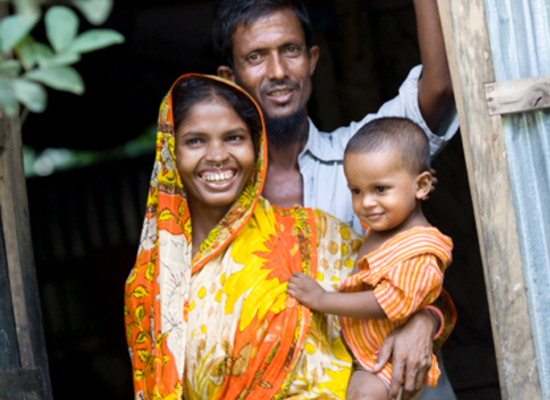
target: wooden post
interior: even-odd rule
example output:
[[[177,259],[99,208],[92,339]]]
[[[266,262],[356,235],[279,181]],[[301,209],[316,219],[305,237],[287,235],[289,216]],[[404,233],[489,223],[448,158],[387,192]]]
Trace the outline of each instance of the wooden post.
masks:
[[[52,396],[42,323],[38,290],[31,238],[25,175],[23,165],[20,123],[18,117],[6,117],[0,108],[0,336],[0,400],[51,400]],[[7,3],[0,5],[0,19],[7,15]]]
[[[1,287],[7,289],[2,295],[2,299],[12,306],[13,314],[0,315],[0,331],[5,330],[12,342],[9,348],[9,354],[4,360],[0,359],[0,399],[19,400],[46,400],[52,398],[40,307],[30,230],[28,206],[22,156],[22,146],[19,119],[0,116],[0,190],[1,240],[0,275],[8,278]]]
[[[484,84],[495,81],[485,10],[484,0],[438,0],[440,12],[458,112],[465,155],[484,269],[502,395],[503,399],[541,399],[542,397],[532,332],[521,258],[501,120],[499,115],[489,116]]]

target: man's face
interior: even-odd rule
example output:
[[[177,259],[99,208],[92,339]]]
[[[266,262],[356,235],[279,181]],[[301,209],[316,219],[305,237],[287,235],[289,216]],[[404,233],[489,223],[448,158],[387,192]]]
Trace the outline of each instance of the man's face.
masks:
[[[264,112],[271,118],[283,118],[294,114],[301,109],[307,110],[307,102],[311,94],[312,86],[311,77],[314,71],[319,55],[319,47],[313,46],[308,52],[306,45],[304,32],[298,18],[291,9],[283,9],[260,18],[253,22],[248,26],[238,25],[232,39],[233,43],[233,50],[234,70],[224,65],[218,68],[219,75],[234,81],[247,90],[258,103]]]

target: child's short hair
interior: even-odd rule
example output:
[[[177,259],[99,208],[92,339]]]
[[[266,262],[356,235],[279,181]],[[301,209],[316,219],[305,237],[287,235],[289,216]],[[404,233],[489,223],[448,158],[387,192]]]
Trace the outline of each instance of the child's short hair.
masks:
[[[404,168],[414,173],[421,173],[430,169],[430,151],[429,142],[425,133],[417,124],[406,118],[394,117],[377,118],[371,121],[358,130],[358,131],[350,140],[345,150],[345,153],[363,153],[386,150],[395,150],[400,152]]]

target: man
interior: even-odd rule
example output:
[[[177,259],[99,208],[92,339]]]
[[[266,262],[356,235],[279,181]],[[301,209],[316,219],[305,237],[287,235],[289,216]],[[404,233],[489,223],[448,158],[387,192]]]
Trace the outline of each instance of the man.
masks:
[[[372,119],[383,116],[399,116],[409,118],[421,126],[430,140],[432,155],[436,154],[456,131],[458,124],[455,116],[447,126],[441,121],[452,102],[452,91],[439,20],[436,0],[414,0],[417,15],[420,50],[424,67],[415,67],[401,87],[397,97],[383,105],[377,114],[369,114],[361,121],[339,129],[329,134],[320,132],[307,117],[307,103],[312,91],[312,80],[320,50],[314,45],[311,25],[304,5],[298,0],[222,0],[216,14],[214,26],[214,44],[221,61],[218,74],[237,83],[249,92],[262,108],[266,122],[269,161],[263,195],[273,204],[280,206],[302,205],[326,210],[361,231],[361,226],[352,209],[351,198],[342,167],[344,149],[350,137],[362,126]],[[420,311],[400,331],[386,340],[378,360],[384,362],[392,355],[394,368],[390,397],[395,398],[404,375],[404,400],[408,399],[421,388],[430,363],[432,339],[439,321],[427,311]],[[455,399],[446,376],[442,374],[442,384],[435,389],[425,391],[420,399]],[[432,133],[436,128],[439,134]]]

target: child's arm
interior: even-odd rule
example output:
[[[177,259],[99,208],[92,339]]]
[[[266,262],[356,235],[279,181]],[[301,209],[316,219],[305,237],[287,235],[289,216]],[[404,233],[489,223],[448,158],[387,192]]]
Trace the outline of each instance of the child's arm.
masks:
[[[295,272],[288,282],[287,293],[295,298],[310,309],[325,313],[341,316],[362,319],[375,319],[386,318],[386,315],[378,303],[374,295],[372,290],[360,292],[352,293],[328,292],[324,289],[315,281],[308,276],[299,272]]]

